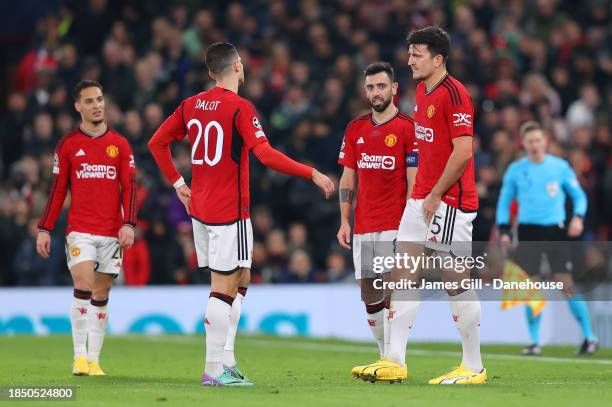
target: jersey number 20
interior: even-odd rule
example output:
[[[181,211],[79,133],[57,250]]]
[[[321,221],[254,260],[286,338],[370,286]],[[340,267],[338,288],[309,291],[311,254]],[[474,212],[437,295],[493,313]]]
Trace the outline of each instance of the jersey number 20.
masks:
[[[188,130],[194,125],[197,127],[198,131],[192,147],[191,156],[191,161],[193,165],[203,165],[204,162],[210,166],[214,166],[220,162],[222,155],[224,135],[222,127],[220,123],[216,121],[210,121],[205,127],[203,132],[202,129],[202,123],[197,119],[191,119],[187,125]],[[217,131],[217,139],[214,157],[210,160],[208,151],[210,130],[213,126]],[[202,133],[204,133],[204,150],[203,159],[195,159],[196,150],[201,141]]]

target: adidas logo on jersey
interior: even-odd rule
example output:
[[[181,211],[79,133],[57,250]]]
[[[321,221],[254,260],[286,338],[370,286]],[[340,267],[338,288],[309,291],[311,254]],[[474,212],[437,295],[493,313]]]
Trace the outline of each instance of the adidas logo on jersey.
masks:
[[[357,144],[364,144],[364,142],[363,137],[360,137],[357,141],[356,145]]]
[[[85,151],[84,153],[83,149],[79,149],[79,150],[75,155],[75,156],[79,157],[81,156],[85,156]]]

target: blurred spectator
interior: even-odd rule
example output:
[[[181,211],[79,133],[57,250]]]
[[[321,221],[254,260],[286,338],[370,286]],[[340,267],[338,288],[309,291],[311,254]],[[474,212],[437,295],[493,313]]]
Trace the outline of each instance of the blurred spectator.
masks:
[[[127,137],[133,147],[139,182],[146,192],[138,226],[139,246],[126,254],[126,283],[181,284],[210,282],[210,274],[197,268],[191,233],[191,221],[173,190],[160,175],[145,144],[166,116],[179,107],[182,99],[213,86],[204,62],[204,50],[215,41],[234,41],[241,55],[247,80],[239,92],[255,104],[270,143],[296,158],[308,162],[335,177],[339,172],[336,161],[344,130],[351,119],[368,111],[360,75],[368,63],[381,59],[393,62],[399,86],[398,106],[409,115],[414,109],[415,83],[407,63],[405,40],[408,30],[434,24],[446,28],[454,41],[448,71],[466,84],[475,103],[475,164],[481,210],[474,224],[474,240],[491,237],[492,217],[502,175],[509,163],[522,154],[517,128],[526,120],[539,120],[550,139],[549,152],[570,160],[591,202],[585,221],[585,237],[607,240],[612,236],[612,189],[610,123],[612,57],[608,46],[610,9],[600,0],[586,0],[582,3],[545,0],[430,2],[344,0],[287,2],[249,2],[242,0],[201,6],[196,2],[116,2],[105,0],[66,2],[37,21],[28,43],[9,51],[4,78],[4,108],[0,115],[0,284],[62,284],[68,276],[63,256],[63,227],[58,225],[53,240],[60,247],[42,267],[31,251],[29,223],[40,216],[52,180],[53,150],[59,139],[78,125],[69,90],[82,78],[100,80],[105,88],[107,122]],[[253,160],[251,194],[254,241],[252,283],[283,281],[351,281],[352,264],[337,252],[334,243],[338,217],[337,200],[324,200],[312,184],[275,173]],[[186,143],[173,145],[175,164],[188,183],[191,175],[191,147]],[[44,270],[36,280],[33,269]]]
[[[317,282],[318,277],[315,269],[314,268],[310,257],[306,251],[302,249],[297,249],[291,253],[288,264],[282,271],[278,282],[285,283],[312,283]]]
[[[337,251],[332,251],[334,252],[329,253],[326,260],[326,281],[331,282],[337,283],[346,282],[350,282],[354,281],[354,273],[352,269],[347,267],[347,262],[346,257]]]
[[[594,128],[595,122],[595,111],[599,104],[599,97],[597,89],[593,84],[586,84],[580,88],[580,98],[572,103],[570,105],[567,111],[567,115],[566,119],[569,126],[572,129],[580,127]]]

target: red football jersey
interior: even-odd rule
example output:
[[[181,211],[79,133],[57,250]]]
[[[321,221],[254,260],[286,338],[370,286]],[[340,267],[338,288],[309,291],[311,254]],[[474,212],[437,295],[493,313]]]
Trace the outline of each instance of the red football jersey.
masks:
[[[375,123],[371,113],[360,117],[350,122],[346,128],[344,140],[341,147],[338,164],[357,170],[358,183],[354,222],[354,233],[359,234],[398,229],[406,202],[407,190],[406,166],[416,166],[418,159],[418,152],[415,140],[414,121],[407,115],[398,111],[396,115],[385,123]]]
[[[453,148],[452,139],[461,136],[473,136],[473,127],[474,111],[471,97],[463,85],[458,81],[447,74],[437,85],[427,92],[423,82],[418,83],[416,91],[416,102],[414,115],[415,127],[415,134],[419,149],[420,161],[412,197],[416,199],[423,199],[428,195],[443,173]],[[455,208],[465,211],[474,211],[478,209],[478,197],[475,181],[474,159],[473,154],[458,181],[442,196],[442,201]]]
[[[182,140],[187,134],[191,145],[192,174],[191,189],[192,203],[191,216],[200,222],[210,225],[227,224],[250,217],[249,170],[249,151],[258,144],[268,142],[253,104],[230,90],[215,87],[210,90],[193,96],[183,101],[171,116],[163,123],[154,136],[165,141]],[[161,168],[168,180],[173,183],[180,179],[180,174],[173,168]]]
[[[117,237],[118,230],[122,224],[136,225],[135,164],[132,150],[127,140],[110,128],[101,136],[93,137],[76,128],[60,140],[55,150],[53,172],[53,181],[48,202],[38,225],[40,229],[51,231],[63,206],[69,187],[71,194],[71,201],[68,216],[67,234],[73,231],[103,236]]]

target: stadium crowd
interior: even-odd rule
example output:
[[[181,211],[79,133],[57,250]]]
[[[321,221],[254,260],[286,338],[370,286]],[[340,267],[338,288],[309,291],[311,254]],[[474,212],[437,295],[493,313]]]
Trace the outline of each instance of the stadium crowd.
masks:
[[[350,0],[254,1],[207,1],[204,7],[193,1],[148,1],[90,0],[60,2],[55,10],[40,18],[4,83],[8,85],[0,120],[0,285],[61,285],[69,283],[64,254],[65,213],[54,230],[51,259],[45,261],[35,253],[36,223],[48,196],[55,143],[79,123],[71,99],[71,88],[82,78],[97,80],[104,85],[107,123],[128,138],[135,152],[139,183],[137,196],[139,211],[136,246],[125,253],[123,283],[132,285],[208,283],[208,273],[197,271],[190,221],[171,186],[165,183],[145,145],[165,117],[186,97],[212,86],[202,57],[208,44],[223,40],[236,44],[246,68],[246,83],[240,93],[256,105],[273,146],[337,178],[340,170],[336,161],[345,126],[352,118],[369,110],[362,93],[361,71],[372,61],[392,61],[400,87],[399,108],[410,115],[414,108],[415,85],[407,61],[405,35],[412,29],[434,24],[449,30],[453,43],[448,71],[469,87],[476,108],[475,153],[481,209],[474,225],[474,240],[486,241],[494,237],[495,207],[505,167],[522,153],[517,129],[525,120],[540,120],[551,139],[550,151],[569,160],[590,200],[583,239],[612,240],[612,157],[610,132],[612,55],[609,25],[610,4],[604,0],[566,1],[559,0],[371,1]],[[351,255],[334,242],[339,220],[338,199],[324,200],[312,184],[269,171],[252,158],[253,283],[350,281],[353,277]],[[174,150],[177,165],[186,179],[190,171],[190,151],[186,144]]]

